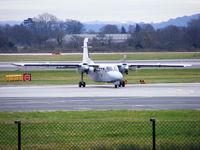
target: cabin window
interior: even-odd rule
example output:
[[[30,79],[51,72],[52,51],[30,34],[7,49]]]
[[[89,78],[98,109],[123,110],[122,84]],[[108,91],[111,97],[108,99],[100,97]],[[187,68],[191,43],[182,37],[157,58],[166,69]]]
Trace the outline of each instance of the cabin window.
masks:
[[[117,66],[113,66],[114,70],[117,71],[118,71],[118,67]]]

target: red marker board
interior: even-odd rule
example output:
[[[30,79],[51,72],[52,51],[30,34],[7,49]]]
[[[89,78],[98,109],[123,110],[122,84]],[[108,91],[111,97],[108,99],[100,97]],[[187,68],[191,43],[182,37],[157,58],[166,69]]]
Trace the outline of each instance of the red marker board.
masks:
[[[31,74],[25,73],[23,76],[23,80],[26,81],[31,81]]]

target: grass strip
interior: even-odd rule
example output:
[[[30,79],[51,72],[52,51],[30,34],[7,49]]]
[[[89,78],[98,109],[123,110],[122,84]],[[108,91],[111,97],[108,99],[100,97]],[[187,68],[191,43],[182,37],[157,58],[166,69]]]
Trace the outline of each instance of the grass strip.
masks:
[[[80,79],[80,75],[77,71],[69,70],[56,70],[54,71],[0,71],[0,85],[59,85],[74,84],[78,84],[78,83]],[[130,71],[128,75],[125,75],[124,79],[128,81],[129,84],[138,84],[140,80],[145,80],[146,83],[185,83],[200,82],[200,69],[148,69],[144,70]],[[14,81],[9,82],[4,80],[5,75],[25,74],[23,73],[30,73],[32,76],[32,81],[30,82],[16,81],[12,82]],[[91,81],[87,75],[84,75],[84,79],[87,84],[99,84],[97,83],[92,81]],[[100,84],[107,84],[105,83],[98,83]]]
[[[76,111],[36,112],[0,112],[0,118],[7,118],[7,120],[20,119],[24,119],[21,124],[22,138],[22,148],[25,149],[76,149],[93,149],[97,150],[106,149],[127,149],[125,150],[134,149],[151,149],[152,145],[152,124],[147,117],[168,117],[164,119],[156,119],[156,129],[157,149],[167,150],[174,149],[200,149],[199,139],[200,141],[200,119],[194,118],[192,117],[199,117],[200,114],[198,110],[183,110],[147,111],[116,110],[111,111]],[[10,149],[17,149],[17,126],[12,122],[4,122],[0,121],[0,148],[5,150]],[[169,117],[177,117],[173,119]],[[136,117],[138,119],[131,119]]]
[[[107,111],[63,111],[43,112],[16,112],[11,112],[7,111],[3,112],[0,112],[0,119],[1,121],[5,120],[9,121],[10,120],[45,120],[74,119],[101,119],[122,118],[200,118],[200,110],[109,110]]]
[[[148,53],[143,52],[145,53],[134,53],[112,54],[107,53],[105,54],[92,54],[90,55],[92,59],[97,61],[104,60],[119,60],[119,61],[124,59],[124,55],[126,55],[126,60],[142,60],[169,59],[199,59],[200,57],[200,52],[162,52]],[[0,61],[3,62],[14,62],[19,61],[17,62],[30,61],[81,61],[82,59],[82,54],[78,54],[72,55],[68,54],[70,55],[35,55],[37,56],[31,55],[11,55],[1,56],[0,54]]]

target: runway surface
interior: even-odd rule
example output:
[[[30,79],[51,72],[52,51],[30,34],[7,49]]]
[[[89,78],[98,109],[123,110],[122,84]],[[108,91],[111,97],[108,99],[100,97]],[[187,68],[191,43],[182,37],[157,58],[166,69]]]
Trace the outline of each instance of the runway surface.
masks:
[[[127,60],[126,63],[144,64],[153,64],[157,63],[166,64],[187,64],[192,66],[186,68],[200,68],[200,59],[165,59],[163,60]],[[22,62],[0,62],[0,71],[8,71],[23,70],[27,71],[34,70],[54,70],[57,68],[55,67],[18,67],[11,64],[14,63],[22,63]],[[95,63],[121,63],[120,59],[119,61],[95,61]],[[61,61],[64,63],[80,63],[80,61]],[[53,61],[56,63],[59,61]],[[144,68],[142,69],[146,69],[148,68]],[[36,63],[36,61],[33,62]],[[31,63],[30,61],[29,63]],[[39,63],[38,61],[37,63]]]
[[[89,85],[85,88],[78,88],[77,85],[61,86],[0,86],[0,111],[44,111],[67,110],[111,110],[116,109],[143,110],[186,109],[193,109],[200,110],[200,83],[177,83],[175,84],[158,84],[128,85],[124,88],[113,88],[113,85]]]

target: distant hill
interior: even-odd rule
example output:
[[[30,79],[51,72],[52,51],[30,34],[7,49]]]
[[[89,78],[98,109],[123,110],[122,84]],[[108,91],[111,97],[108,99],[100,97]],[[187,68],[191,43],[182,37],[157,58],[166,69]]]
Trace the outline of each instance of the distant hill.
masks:
[[[7,24],[12,25],[21,24],[23,22],[21,21],[0,21],[0,25],[6,25]]]
[[[157,24],[151,24],[153,25],[155,29],[162,28],[167,27],[165,26],[173,25],[181,27],[183,27],[187,26],[187,23],[193,19],[198,19],[196,18],[200,17],[200,14],[196,14],[191,16],[186,16],[180,17],[173,19],[171,19],[165,22],[155,23]]]
[[[151,25],[153,25],[155,29],[163,28],[166,27],[170,25],[175,25],[181,27],[187,26],[187,24],[190,20],[194,19],[198,19],[196,18],[200,17],[200,14],[194,14],[196,15],[186,16],[180,17],[168,20],[168,21],[158,23],[154,23]],[[107,22],[95,21],[93,22],[88,22],[84,23],[86,30],[89,31],[91,30],[97,32],[104,26],[107,24],[112,24],[117,25],[120,29],[122,25],[123,26],[127,29],[130,24],[133,25],[136,23],[134,22],[121,23],[119,22]],[[137,23],[140,24],[145,24],[143,23]]]
[[[190,20],[194,19],[198,19],[196,18],[200,17],[200,14],[196,14],[189,16],[185,16],[172,19],[169,20],[164,22],[155,23],[151,24],[153,25],[155,29],[163,28],[170,25],[175,25],[181,27],[187,26],[187,24]],[[108,24],[112,24],[117,25],[119,29],[123,26],[124,26],[127,30],[129,25],[133,25],[136,24],[136,23],[132,21],[125,23],[118,22],[114,22],[110,21],[110,22],[97,21],[93,21],[91,22],[87,22],[83,23],[87,32],[91,31],[98,32],[99,32],[102,27]],[[6,24],[13,25],[22,23],[22,21],[0,21],[0,25],[4,25]],[[140,24],[144,24],[142,23],[137,23]]]
[[[127,30],[128,28],[128,27],[130,24],[130,23],[125,23],[115,22],[107,22],[96,21],[92,22],[88,22],[84,23],[85,28],[87,32],[93,31],[98,32],[99,32],[102,27],[108,24],[112,24],[118,26],[118,27],[120,30],[122,26],[126,28]],[[135,23],[131,23],[132,24],[136,24]]]

